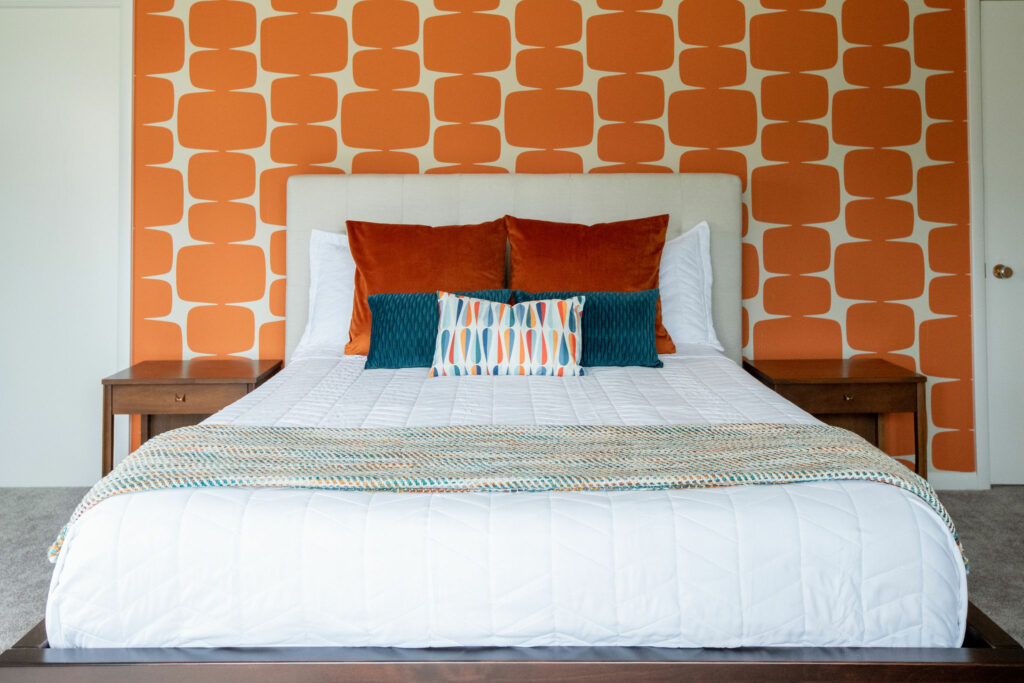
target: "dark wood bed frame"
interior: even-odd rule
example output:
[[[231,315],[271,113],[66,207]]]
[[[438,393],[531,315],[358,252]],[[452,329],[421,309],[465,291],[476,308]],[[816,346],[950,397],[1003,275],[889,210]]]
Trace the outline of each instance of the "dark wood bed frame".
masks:
[[[433,649],[314,647],[228,648],[49,649],[42,621],[10,649],[0,654],[0,678],[4,681],[66,681],[116,683],[122,681],[238,681],[243,683],[345,680],[374,681],[433,680],[455,681],[488,680],[575,681],[641,679],[648,681],[691,680],[763,681],[767,680],[894,681],[1024,681],[1024,648],[973,604],[969,604],[965,640],[961,648],[777,648],[687,649],[636,647],[437,648]]]

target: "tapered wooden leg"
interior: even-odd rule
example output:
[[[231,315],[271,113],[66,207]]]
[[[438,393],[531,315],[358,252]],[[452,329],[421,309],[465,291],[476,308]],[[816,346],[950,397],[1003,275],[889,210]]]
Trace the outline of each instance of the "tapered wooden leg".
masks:
[[[920,382],[917,389],[917,409],[915,413],[915,448],[916,455],[915,459],[916,471],[922,478],[927,478],[928,468],[928,417],[926,403],[926,382]]]
[[[102,440],[102,460],[101,475],[105,476],[113,469],[113,427],[112,390],[110,385],[103,385],[103,392]]]

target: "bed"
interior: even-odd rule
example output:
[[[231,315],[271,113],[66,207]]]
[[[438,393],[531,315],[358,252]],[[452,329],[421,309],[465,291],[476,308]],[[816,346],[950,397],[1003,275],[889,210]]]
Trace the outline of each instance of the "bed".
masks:
[[[82,666],[97,677],[125,657],[156,663],[206,661],[205,675],[220,676],[229,662],[245,662],[245,677],[314,676],[313,661],[357,677],[535,675],[555,677],[580,675],[580,662],[601,663],[606,674],[692,671],[761,677],[768,671],[817,676],[854,659],[865,676],[913,665],[944,677],[1020,671],[1024,660],[1014,642],[967,604],[965,564],[952,534],[933,508],[905,489],[869,481],[823,481],[775,485],[650,491],[415,493],[243,488],[170,489],[116,496],[91,509],[68,533],[57,561],[46,614],[46,649],[31,648],[33,637],[11,653]],[[207,420],[208,424],[315,428],[384,428],[447,425],[642,425],[815,424],[815,420],[740,370],[740,187],[732,176],[689,174],[592,176],[298,176],[288,184],[287,352],[294,353],[307,322],[311,230],[341,231],[346,217],[407,223],[469,223],[508,213],[587,223],[668,212],[670,238],[704,219],[711,227],[713,321],[724,351],[684,343],[657,368],[596,368],[585,377],[468,377],[429,379],[419,368],[364,371],[361,358],[307,348],[264,386]]]

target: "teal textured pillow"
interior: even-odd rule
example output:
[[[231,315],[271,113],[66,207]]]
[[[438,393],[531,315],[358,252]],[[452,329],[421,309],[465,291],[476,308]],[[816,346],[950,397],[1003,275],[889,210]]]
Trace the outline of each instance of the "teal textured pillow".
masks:
[[[432,364],[439,323],[438,297],[436,292],[423,293],[377,294],[368,296],[371,319],[370,345],[364,369],[392,369],[412,367],[429,368]],[[490,301],[506,303],[511,299],[511,291],[506,289],[462,292],[460,294]]]
[[[604,366],[629,366],[662,367],[663,363],[658,359],[655,332],[655,323],[659,290],[652,289],[638,292],[576,292],[562,291],[533,293],[517,290],[513,291],[515,302],[520,302],[544,299],[562,299],[582,295],[587,299],[582,318],[582,354],[581,365],[585,367]]]

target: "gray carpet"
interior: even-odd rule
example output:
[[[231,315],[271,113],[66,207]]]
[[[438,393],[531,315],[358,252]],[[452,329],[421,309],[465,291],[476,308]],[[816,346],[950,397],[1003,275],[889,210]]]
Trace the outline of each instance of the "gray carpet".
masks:
[[[971,565],[969,580],[970,598],[984,611],[1018,640],[1024,642],[1024,526],[1024,486],[996,488],[980,492],[942,492],[940,496],[958,527]],[[0,488],[0,650],[11,645],[43,617],[51,567],[46,558],[46,549],[87,489],[76,488]]]

